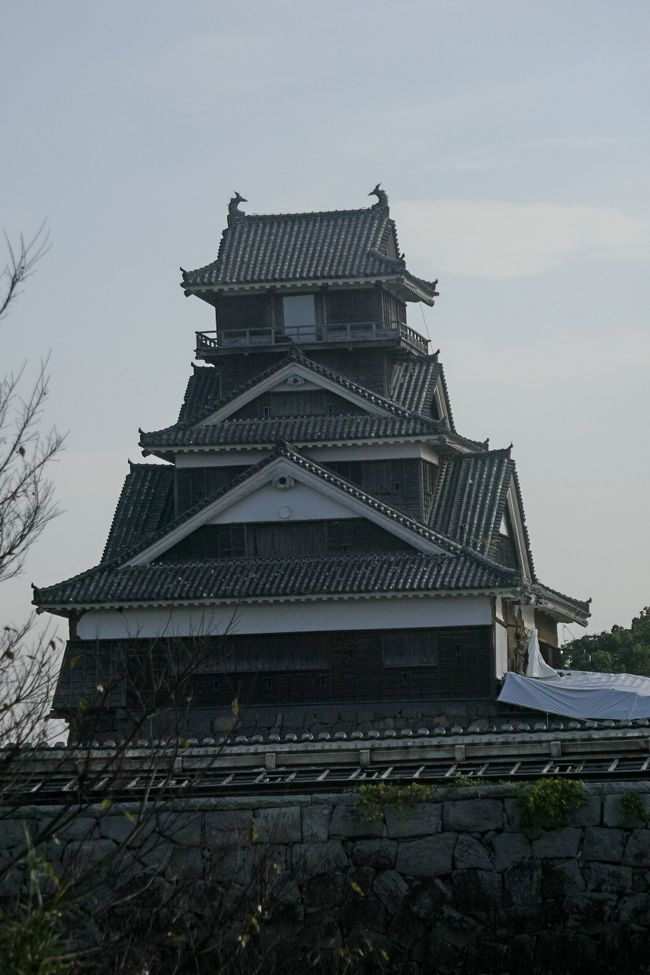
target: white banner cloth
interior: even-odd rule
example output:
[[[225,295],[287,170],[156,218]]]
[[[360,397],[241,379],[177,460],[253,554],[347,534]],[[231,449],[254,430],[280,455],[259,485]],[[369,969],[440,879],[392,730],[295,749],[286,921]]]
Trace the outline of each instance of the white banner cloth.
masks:
[[[510,672],[506,674],[498,701],[575,719],[592,719],[631,720],[637,718],[650,718],[650,678],[634,675],[574,671],[569,673],[538,679],[523,676]]]

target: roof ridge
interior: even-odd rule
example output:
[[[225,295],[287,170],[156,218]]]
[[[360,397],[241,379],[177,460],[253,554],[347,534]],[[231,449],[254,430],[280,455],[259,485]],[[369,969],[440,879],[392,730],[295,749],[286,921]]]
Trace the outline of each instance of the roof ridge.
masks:
[[[385,218],[388,214],[388,210],[384,208],[378,208],[375,204],[368,207],[343,209],[335,209],[320,211],[282,211],[278,213],[242,213],[231,227],[225,229],[224,232],[237,226],[246,220],[275,219],[287,219],[303,217],[322,216],[333,216],[374,213]]]

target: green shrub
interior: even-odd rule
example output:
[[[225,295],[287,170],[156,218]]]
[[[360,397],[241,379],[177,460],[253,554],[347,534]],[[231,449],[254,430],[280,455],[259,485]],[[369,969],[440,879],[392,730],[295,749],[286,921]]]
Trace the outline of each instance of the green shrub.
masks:
[[[650,815],[646,812],[645,805],[642,798],[638,793],[630,792],[625,792],[621,798],[621,805],[623,809],[626,823],[630,825],[643,824],[647,825],[650,819]]]
[[[470,787],[475,787],[482,786],[487,784],[487,780],[483,778],[475,776],[461,774],[455,777],[448,782],[449,787],[453,788]]]
[[[423,802],[431,800],[433,796],[434,786],[415,782],[405,785],[399,785],[395,783],[381,782],[367,784],[360,787],[355,804],[361,811],[364,819],[368,822],[376,822],[382,819],[384,806],[390,806],[398,810]]]
[[[527,831],[558,829],[566,825],[573,813],[586,805],[587,799],[582,781],[569,779],[553,778],[543,778],[532,784],[523,785],[517,797],[517,803],[520,811],[522,827]]]

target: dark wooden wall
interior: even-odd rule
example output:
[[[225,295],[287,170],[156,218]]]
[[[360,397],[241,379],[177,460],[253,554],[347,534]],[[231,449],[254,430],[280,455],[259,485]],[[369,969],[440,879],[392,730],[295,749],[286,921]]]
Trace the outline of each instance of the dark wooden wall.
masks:
[[[175,471],[176,514],[179,515],[208,498],[246,470],[248,466],[231,466],[227,467],[181,468]]]
[[[202,526],[164,553],[158,560],[164,562],[219,559],[238,557],[280,557],[388,551],[414,551],[410,545],[366,519],[334,520],[211,525]]]
[[[54,713],[69,720],[79,714],[80,700],[84,700],[84,714],[91,715],[98,705],[97,681],[111,688],[106,715],[114,708],[126,708],[134,714],[144,708],[169,706],[175,700],[184,713],[191,698],[191,708],[227,708],[236,697],[241,707],[395,701],[458,700],[491,700],[495,697],[494,658],[491,626],[465,627],[372,631],[310,632],[210,638],[104,641],[69,641],[54,703]],[[78,660],[86,661],[80,670]]]
[[[423,472],[422,461],[416,458],[379,461],[330,462],[326,466],[337,474],[360,487],[366,492],[417,519],[423,520]]]
[[[241,705],[271,705],[345,701],[350,702],[421,699],[492,698],[495,687],[491,627],[459,627],[458,628],[289,634],[231,638],[221,662],[216,651],[211,672],[196,674],[192,680],[194,706],[225,706],[237,695]],[[233,662],[243,657],[250,670],[235,668]]]
[[[232,414],[229,419],[242,419],[253,418],[318,416],[360,414],[365,412],[361,407],[357,407],[347,399],[326,390],[302,390],[298,387],[295,391],[293,390],[263,393]]]

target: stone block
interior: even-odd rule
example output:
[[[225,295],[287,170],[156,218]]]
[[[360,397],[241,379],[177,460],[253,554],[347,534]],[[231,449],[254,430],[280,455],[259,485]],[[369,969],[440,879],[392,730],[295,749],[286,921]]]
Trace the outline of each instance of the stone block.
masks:
[[[304,916],[304,909],[300,890],[294,879],[287,876],[281,882],[274,886],[270,900],[269,907],[270,917],[275,918],[280,914],[285,921],[301,922]]]
[[[87,874],[103,861],[109,862],[115,856],[118,849],[117,845],[114,841],[107,839],[94,839],[89,841],[81,840],[72,840],[65,845],[62,857],[62,861],[66,870],[71,872],[77,877]]]
[[[642,926],[647,929],[650,912],[650,896],[646,893],[637,893],[621,898],[618,904],[618,912],[620,920],[624,923]]]
[[[503,873],[505,895],[513,905],[536,905],[540,902],[542,890],[542,866],[536,859],[515,864]]]
[[[570,817],[570,824],[576,826],[599,826],[601,822],[602,810],[602,799],[599,795],[588,794],[586,804],[579,809],[574,811]]]
[[[597,827],[587,827],[584,832],[584,837],[582,854],[584,861],[593,860],[614,863],[622,863],[625,834],[623,830],[615,828]]]
[[[45,824],[32,819],[12,819],[3,817],[0,821],[0,846],[4,849],[11,850],[16,848],[21,849],[25,848],[28,842],[32,844],[38,833]]]
[[[400,842],[397,857],[396,868],[401,874],[417,877],[433,877],[451,873],[453,852],[457,837],[451,833],[441,833],[430,837],[413,840],[405,840]]]
[[[99,831],[98,822],[96,818],[88,816],[74,816],[57,828],[55,832],[62,842],[66,842],[70,840],[80,840],[89,841],[97,836]]]
[[[602,969],[596,967],[598,960],[597,955],[598,947],[596,939],[586,934],[574,931],[567,933],[559,925],[550,929],[539,932],[537,940],[534,970],[548,972],[588,972]]]
[[[202,855],[201,849],[176,846],[171,851],[166,873],[170,879],[179,878],[186,881],[201,880],[208,864]]]
[[[377,876],[373,884],[373,890],[386,909],[390,914],[394,914],[398,912],[409,889],[408,885],[401,875],[395,870],[390,869],[382,872]]]
[[[341,926],[344,931],[349,932],[355,929],[370,932],[381,931],[385,929],[387,921],[387,911],[383,903],[376,894],[373,888],[375,872],[362,867],[358,871],[354,871],[344,878],[345,901],[339,905],[339,914],[341,921]]]
[[[441,827],[441,821],[442,807],[440,803],[432,803],[424,802],[413,805],[408,805],[399,809],[389,806],[385,808],[384,812],[387,834],[390,838],[396,839],[406,837],[427,836],[440,831]]]
[[[504,812],[502,801],[494,799],[469,798],[464,800],[446,801],[444,805],[442,821],[444,830],[452,831],[485,832],[491,830],[498,830],[502,828]]]
[[[304,842],[324,842],[328,840],[329,836],[330,822],[332,814],[332,806],[324,804],[313,804],[302,807],[302,834]]]
[[[543,896],[545,901],[556,900],[561,900],[567,895],[585,890],[586,884],[578,863],[574,858],[565,861],[559,860],[546,861],[542,864],[543,876]]]
[[[396,841],[382,838],[364,839],[355,841],[352,847],[351,859],[355,865],[364,866],[369,866],[376,870],[384,870],[394,867],[396,858],[398,845]]]
[[[454,870],[452,877],[452,886],[454,907],[463,914],[482,914],[499,910],[502,899],[502,888],[501,875],[492,870],[470,869]]]
[[[512,832],[504,832],[493,836],[491,843],[494,856],[494,868],[501,872],[516,863],[530,858],[532,854],[530,841],[520,833]]]
[[[342,843],[338,840],[331,840],[323,843],[313,843],[295,844],[290,850],[290,860],[293,871],[299,883],[305,879],[333,871],[343,869],[348,866],[348,859],[343,848]]]
[[[554,830],[545,831],[531,842],[533,856],[542,859],[548,859],[557,858],[562,859],[576,857],[582,836],[582,829],[567,827]]]
[[[521,812],[517,798],[506,798],[503,800],[504,816],[504,830],[513,831],[519,832],[522,828],[521,817]]]
[[[507,958],[508,962],[507,969],[512,972],[528,972],[532,970],[535,953],[536,941],[536,934],[518,934],[511,938],[508,944],[508,949]]]
[[[518,934],[538,932],[544,921],[544,913],[542,905],[538,902],[532,902],[527,904],[519,904],[503,907],[498,913],[496,918],[495,933],[498,939],[508,939]]]
[[[204,846],[209,849],[233,846],[247,846],[251,841],[253,817],[252,810],[229,810],[207,810],[204,815]]]
[[[618,895],[610,893],[585,892],[587,893],[576,893],[565,898],[563,909],[564,925],[572,931],[598,935],[604,931],[611,922],[615,912],[618,900]]]
[[[112,839],[119,844],[125,844],[136,839],[142,828],[138,826],[137,820],[131,820],[123,813],[119,815],[104,816],[99,822],[99,832],[102,838]]]
[[[455,847],[453,863],[456,870],[471,869],[489,870],[493,869],[493,859],[488,848],[473,836],[469,834],[460,834]]]
[[[336,910],[340,905],[346,893],[344,877],[340,871],[332,871],[310,879],[302,885],[302,899],[306,913],[310,914],[330,910]]]
[[[227,890],[231,889],[241,891],[242,898],[248,892],[259,874],[259,862],[263,852],[263,847],[254,848],[250,846],[246,848],[238,847],[206,849],[205,864],[205,875]]]
[[[632,788],[626,793],[619,793],[605,796],[603,804],[603,822],[605,826],[627,828],[639,828],[647,822],[650,815],[650,794],[639,792]],[[641,821],[624,807],[623,798],[625,794],[634,795],[638,798],[645,820]]]
[[[361,810],[353,804],[346,804],[340,803],[334,807],[330,824],[330,836],[335,837],[355,838],[360,837],[377,837],[385,835],[385,826],[383,821],[368,821]]]
[[[171,853],[175,846],[165,841],[160,836],[153,836],[150,842],[146,842],[137,851],[137,857],[139,861],[145,869],[151,872],[162,872],[166,867],[171,856]]]
[[[631,894],[633,881],[632,874],[632,868],[608,863],[593,862],[589,865],[585,872],[587,884],[587,889],[599,892],[612,892],[618,894]]]
[[[253,842],[260,843],[297,843],[302,842],[301,809],[297,806],[289,806],[285,808],[258,809],[254,814],[252,836]]]
[[[178,812],[165,812],[158,817],[158,828],[161,835],[174,844],[191,848],[202,846],[203,836],[203,813],[191,811],[186,813]]]
[[[635,829],[630,834],[625,847],[623,862],[628,865],[640,867],[650,867],[650,830],[646,829]]]

